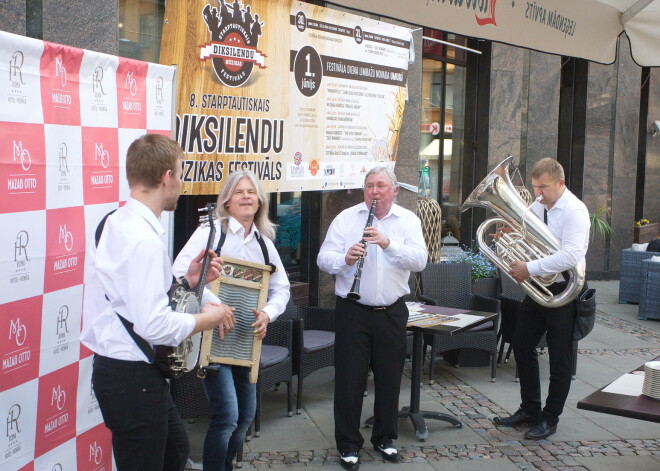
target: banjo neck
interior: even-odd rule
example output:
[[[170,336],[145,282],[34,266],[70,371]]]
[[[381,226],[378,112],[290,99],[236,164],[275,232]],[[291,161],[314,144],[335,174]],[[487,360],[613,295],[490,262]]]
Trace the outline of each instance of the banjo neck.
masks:
[[[207,212],[208,222],[210,228],[209,237],[207,242],[206,249],[202,264],[199,281],[193,290],[200,307],[202,304],[203,291],[206,284],[205,282],[210,264],[211,252],[216,231],[213,215],[215,209],[215,205],[209,202],[204,210]]]

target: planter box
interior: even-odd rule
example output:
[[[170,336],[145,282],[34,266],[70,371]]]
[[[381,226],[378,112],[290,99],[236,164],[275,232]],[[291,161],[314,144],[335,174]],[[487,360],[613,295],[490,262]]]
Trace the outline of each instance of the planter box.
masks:
[[[473,294],[474,294],[491,298],[497,298],[498,292],[498,278],[481,278],[473,281],[471,289]]]
[[[660,232],[660,223],[653,223],[643,226],[634,226],[633,239],[633,243],[643,244],[652,241]]]

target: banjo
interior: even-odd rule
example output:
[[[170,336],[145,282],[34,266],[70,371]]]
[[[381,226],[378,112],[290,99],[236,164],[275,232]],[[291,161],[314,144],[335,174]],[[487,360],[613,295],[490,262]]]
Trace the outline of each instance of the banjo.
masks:
[[[210,231],[198,284],[192,289],[179,283],[174,283],[169,291],[170,299],[170,304],[173,310],[181,313],[196,314],[200,312],[203,292],[210,262],[212,246],[216,233],[216,229],[213,219],[213,214],[215,210],[215,204],[208,203],[206,207],[198,210],[207,212],[200,219],[200,223],[209,225]],[[156,346],[156,354],[159,360],[168,367],[172,377],[176,378],[187,372],[194,370],[199,364],[202,340],[202,331],[185,338],[178,346]]]

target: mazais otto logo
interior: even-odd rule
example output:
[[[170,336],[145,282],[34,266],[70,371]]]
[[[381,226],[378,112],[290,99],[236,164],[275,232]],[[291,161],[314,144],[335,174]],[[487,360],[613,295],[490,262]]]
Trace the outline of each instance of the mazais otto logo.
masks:
[[[82,206],[51,210],[47,211],[46,228],[46,273],[44,291],[51,292],[83,283],[85,240],[84,210]]]
[[[265,22],[260,21],[259,14],[252,12],[251,5],[241,9],[241,3],[237,0],[230,4],[220,0],[220,11],[208,4],[204,7],[202,14],[211,35],[211,42],[200,46],[200,60],[206,60],[211,58],[215,73],[219,80],[225,85],[231,87],[240,87],[250,78],[255,64],[260,68],[266,68],[265,61],[266,55],[256,48]]]
[[[319,171],[320,167],[319,161],[316,159],[312,159],[309,164],[309,170],[312,176],[316,176],[317,172]]]
[[[39,456],[74,437],[76,432],[76,399],[78,371],[78,365],[76,363],[39,378],[37,413],[36,456]]]
[[[40,353],[40,339],[42,298],[38,296],[1,305],[0,314],[0,391],[6,390],[28,381],[37,377]]]
[[[44,108],[44,122],[51,124],[80,125],[79,73],[83,55],[83,51],[78,49],[46,42],[40,62],[42,103]]]
[[[112,469],[112,458],[111,435],[109,430],[102,424],[83,433],[76,438],[77,471],[103,471]]]

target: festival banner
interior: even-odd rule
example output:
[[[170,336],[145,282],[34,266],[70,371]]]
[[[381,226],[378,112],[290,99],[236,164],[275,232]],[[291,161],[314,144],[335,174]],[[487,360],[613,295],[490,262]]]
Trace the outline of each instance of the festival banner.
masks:
[[[161,64],[176,64],[179,68],[176,138],[184,151],[183,190],[188,194],[217,194],[228,174],[240,170],[253,170],[268,191],[299,191],[361,187],[366,172],[376,165],[395,165],[406,94],[411,38],[410,29],[292,0],[192,1],[167,1],[160,60]]]

